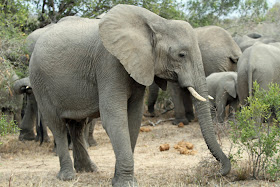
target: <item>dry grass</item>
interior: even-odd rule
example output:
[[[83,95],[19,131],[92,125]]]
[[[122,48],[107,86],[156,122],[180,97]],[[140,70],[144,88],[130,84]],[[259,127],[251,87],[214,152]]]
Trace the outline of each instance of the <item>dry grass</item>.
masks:
[[[198,123],[194,122],[182,128],[171,125],[171,122],[165,122],[153,127],[149,127],[152,131],[140,133],[134,156],[135,164],[135,176],[137,179],[140,187],[174,187],[197,186],[274,186],[280,186],[279,182],[273,183],[265,181],[254,181],[247,178],[246,171],[239,167],[234,166],[230,174],[225,177],[220,176],[218,173],[220,167],[216,160],[211,156],[202,137]],[[111,180],[114,174],[115,158],[110,141],[100,123],[97,123],[94,134],[99,146],[89,148],[89,154],[98,167],[98,172],[94,173],[77,173],[75,180],[69,181],[61,181],[56,178],[56,175],[59,170],[59,164],[58,157],[54,156],[52,150],[53,146],[52,142],[39,146],[39,142],[18,142],[18,135],[13,135],[9,136],[3,140],[4,144],[0,146],[0,187],[12,186],[29,186],[33,187],[58,186],[66,187],[73,186],[111,186]],[[192,143],[198,154],[192,155],[181,155],[174,147],[175,144],[183,140]],[[225,141],[225,137],[221,136],[223,144],[223,150],[228,154],[230,147],[229,141]],[[170,150],[160,152],[159,146],[166,143],[170,144]],[[149,120],[159,120],[150,118]]]

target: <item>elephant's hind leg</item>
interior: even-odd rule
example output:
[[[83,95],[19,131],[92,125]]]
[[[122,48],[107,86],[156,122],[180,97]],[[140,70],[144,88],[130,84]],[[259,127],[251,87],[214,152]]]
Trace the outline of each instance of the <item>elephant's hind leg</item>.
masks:
[[[85,124],[85,120],[80,121],[80,122],[73,120],[68,120],[67,122],[69,129],[69,131],[73,145],[73,151],[74,163],[74,167],[77,172],[93,172],[97,171],[97,167],[91,160],[87,151],[87,146],[85,140],[84,132]]]
[[[49,127],[53,134],[56,144],[57,155],[59,156],[60,166],[60,170],[57,176],[60,180],[70,180],[74,179],[75,175],[71,158],[68,149],[67,130],[67,128],[65,122],[61,120],[49,120],[51,119],[55,119],[45,115],[42,112],[43,119],[43,123],[44,123]]]
[[[94,131],[94,128],[97,120],[93,119],[93,120],[89,125],[89,130],[88,139],[88,143],[90,147],[93,146],[97,146],[97,142],[94,137],[93,135]]]

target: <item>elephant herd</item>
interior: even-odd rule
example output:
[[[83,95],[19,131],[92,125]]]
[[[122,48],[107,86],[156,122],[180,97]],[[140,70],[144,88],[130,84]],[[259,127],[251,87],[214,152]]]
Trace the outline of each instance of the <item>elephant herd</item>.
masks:
[[[32,53],[29,65],[29,77],[16,81],[14,85],[17,94],[25,94],[27,99],[26,111],[20,126],[22,130],[20,136],[21,140],[34,139],[33,123],[43,124],[43,135],[47,132],[46,126],[51,130],[56,144],[56,152],[59,158],[60,170],[57,177],[62,180],[72,180],[75,176],[75,172],[92,172],[97,171],[97,167],[91,159],[87,151],[87,141],[91,145],[95,119],[100,117],[104,128],[109,137],[113,147],[116,159],[115,172],[112,182],[112,186],[137,186],[137,182],[134,176],[134,163],[133,156],[142,118],[145,89],[149,87],[150,92],[148,104],[148,110],[153,116],[155,99],[159,88],[163,89],[170,88],[175,108],[176,123],[183,121],[186,125],[194,116],[193,107],[199,122],[204,139],[211,153],[221,164],[221,175],[229,174],[231,167],[230,161],[221,149],[216,139],[214,131],[210,108],[217,107],[219,121],[224,120],[224,108],[227,104],[238,105],[238,100],[245,99],[249,93],[252,81],[256,80],[265,85],[271,81],[279,81],[280,77],[278,71],[277,60],[280,53],[278,43],[268,44],[261,43],[260,38],[249,38],[253,40],[260,40],[243,52],[228,32],[218,26],[210,26],[193,29],[187,22],[176,20],[167,20],[143,8],[130,5],[118,5],[113,8],[100,19],[91,19],[72,16],[63,18],[59,22],[37,30],[30,34],[27,38],[27,49]],[[73,165],[68,149],[68,140],[70,136],[73,146]],[[45,141],[49,140],[48,136],[44,135]]]
[[[261,88],[267,89],[270,82],[280,84],[280,44],[276,39],[255,33],[248,34],[243,36],[231,37],[226,30],[215,26],[209,26],[207,27],[202,27],[197,29],[199,45],[201,52],[208,90],[208,93],[211,99],[209,101],[212,118],[214,122],[224,123],[226,116],[226,107],[229,106],[229,114],[228,119],[232,119],[234,116],[234,112],[239,109],[239,106],[245,105],[247,97],[252,95],[252,86],[254,81],[257,81]],[[191,100],[187,94],[183,94],[182,89],[175,83],[169,83],[169,88],[174,106],[175,119],[173,120],[173,124],[175,125],[181,122],[186,125],[194,118],[194,114]],[[159,89],[156,84],[152,84],[149,88],[148,101],[148,112],[144,115],[152,117],[155,116],[154,110],[154,105],[156,102]],[[207,37],[198,32],[204,29],[204,33],[208,33]],[[211,33],[210,29],[215,30],[215,34]],[[221,41],[229,41],[226,43]]]

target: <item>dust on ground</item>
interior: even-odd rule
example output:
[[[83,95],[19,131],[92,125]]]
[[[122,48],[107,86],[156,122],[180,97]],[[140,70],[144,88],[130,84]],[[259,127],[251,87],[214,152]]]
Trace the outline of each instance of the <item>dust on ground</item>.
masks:
[[[167,187],[195,186],[280,186],[280,183],[274,182],[250,180],[236,181],[236,172],[232,172],[226,177],[219,176],[218,171],[220,167],[216,160],[211,155],[205,143],[200,130],[198,122],[192,122],[188,125],[180,128],[171,124],[168,120],[153,126],[145,126],[150,131],[144,132],[140,132],[134,155],[135,169],[135,176],[138,180],[139,186],[169,186]],[[4,143],[0,146],[0,186],[7,186],[11,187],[24,186],[45,186],[49,187],[56,186],[63,186],[67,187],[72,186],[111,186],[111,180],[114,174],[115,162],[115,156],[109,139],[100,122],[95,126],[94,136],[98,143],[97,147],[90,147],[88,151],[91,158],[98,167],[98,172],[94,173],[77,173],[75,180],[69,181],[60,181],[55,177],[59,170],[59,158],[52,153],[53,145],[52,141],[39,146],[39,142],[29,141],[22,142],[18,141],[18,135],[10,135],[1,141]],[[195,155],[184,155],[174,148],[174,145],[183,140],[194,145]],[[231,146],[230,142],[226,136],[219,135],[219,143],[221,143],[223,151],[228,154]],[[155,123],[162,119],[169,119],[170,116],[162,116],[155,118],[143,118],[143,124],[148,124],[147,121]],[[159,147],[163,144],[169,144],[170,148],[166,151],[160,151]]]

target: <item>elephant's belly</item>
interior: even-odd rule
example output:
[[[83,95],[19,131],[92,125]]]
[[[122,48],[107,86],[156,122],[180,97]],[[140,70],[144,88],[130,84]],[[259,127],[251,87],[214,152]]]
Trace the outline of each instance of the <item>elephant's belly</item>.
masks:
[[[72,89],[62,93],[62,92],[56,94],[56,97],[52,99],[55,102],[56,108],[61,117],[61,118],[74,119],[83,119],[87,117],[99,117],[99,104],[98,93],[95,89],[87,87],[82,88],[78,86],[76,86],[76,87]]]
[[[73,105],[69,106],[70,102],[65,103],[65,105],[61,107],[61,118],[66,119],[83,119],[89,117],[96,118],[100,116],[99,111],[98,102],[99,101],[95,99],[87,100],[89,99],[85,99],[80,101],[78,100],[72,101]]]

